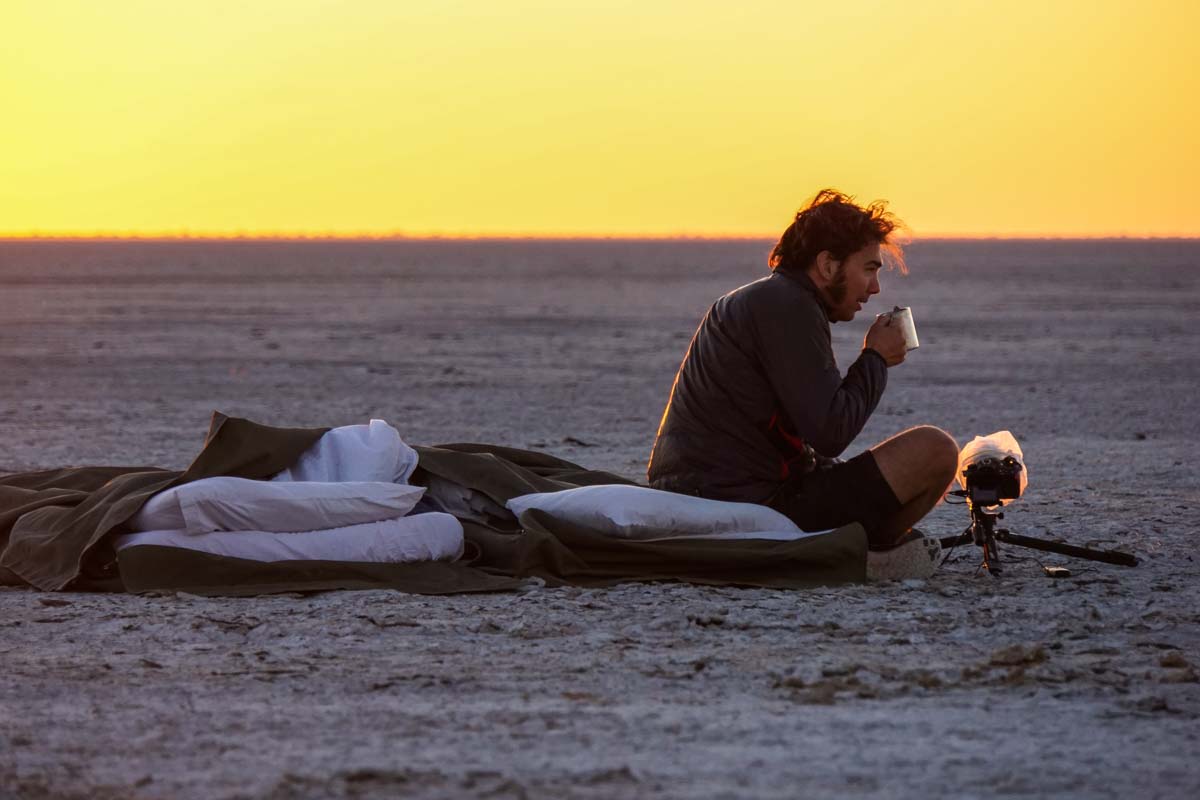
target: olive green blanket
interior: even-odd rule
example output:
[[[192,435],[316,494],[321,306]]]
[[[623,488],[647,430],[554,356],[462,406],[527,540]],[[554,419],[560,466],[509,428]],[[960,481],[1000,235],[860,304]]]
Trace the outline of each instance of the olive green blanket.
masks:
[[[787,542],[756,540],[721,541],[689,540],[642,542],[616,539],[534,510],[520,528],[515,519],[497,520],[493,526],[464,520],[467,556],[455,563],[375,564],[323,561],[256,562],[162,547],[134,547],[115,554],[109,541],[154,493],[185,482],[222,475],[263,480],[290,465],[328,429],[276,428],[216,413],[201,453],[182,473],[150,467],[82,467],[0,476],[0,583],[23,584],[46,590],[187,591],[218,596],[340,589],[388,588],[427,594],[508,590],[535,576],[550,585],[599,586],[631,581],[668,580],[707,584],[795,588],[865,580],[866,538],[860,526],[852,525],[830,533]],[[456,444],[418,448],[420,470],[481,492],[499,504],[522,494],[629,481],[607,472],[590,470],[547,454],[488,445]]]

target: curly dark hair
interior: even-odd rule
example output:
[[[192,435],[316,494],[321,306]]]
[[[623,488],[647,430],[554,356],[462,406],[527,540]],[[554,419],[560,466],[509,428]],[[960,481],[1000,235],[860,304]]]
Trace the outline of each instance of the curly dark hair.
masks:
[[[886,210],[886,201],[875,201],[865,207],[856,204],[853,197],[832,189],[823,189],[800,209],[771,252],[768,263],[772,271],[805,272],[821,251],[828,251],[836,261],[843,261],[851,254],[871,244],[879,244],[885,255],[885,262],[903,274],[907,273],[901,242],[892,239],[893,232],[904,229],[904,223]]]

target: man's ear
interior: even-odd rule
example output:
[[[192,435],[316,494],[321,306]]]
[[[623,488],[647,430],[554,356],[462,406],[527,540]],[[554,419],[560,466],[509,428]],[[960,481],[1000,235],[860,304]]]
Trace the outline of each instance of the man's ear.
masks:
[[[830,283],[835,279],[840,262],[834,259],[830,251],[825,250],[818,253],[815,262],[815,268],[816,276],[821,282],[823,286]]]

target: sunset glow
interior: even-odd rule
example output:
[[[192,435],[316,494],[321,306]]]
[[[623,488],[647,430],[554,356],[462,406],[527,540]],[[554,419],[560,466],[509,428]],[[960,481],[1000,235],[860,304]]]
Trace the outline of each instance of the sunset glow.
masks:
[[[324,0],[186,3],[133,0],[106,3],[5,1],[0,70],[0,234],[673,235],[775,235],[806,196],[829,185],[866,199],[887,198],[918,235],[1200,235],[1200,50],[1194,43],[1200,4],[1183,1],[1039,0],[1035,2],[728,2],[649,0],[587,4],[509,0],[335,2]]]

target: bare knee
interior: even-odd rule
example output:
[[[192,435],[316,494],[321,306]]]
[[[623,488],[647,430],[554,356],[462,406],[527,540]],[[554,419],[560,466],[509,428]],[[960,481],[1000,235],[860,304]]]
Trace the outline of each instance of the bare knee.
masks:
[[[912,428],[894,436],[873,449],[878,465],[899,499],[905,503],[919,496],[936,493],[940,495],[949,487],[957,469],[958,447],[954,439],[944,431],[934,426],[923,425]]]
[[[930,476],[938,481],[943,488],[952,481],[957,470],[959,451],[956,441],[945,431],[937,427],[929,425],[922,425],[905,432],[912,434],[916,440],[914,444],[924,455]]]

